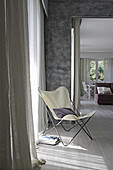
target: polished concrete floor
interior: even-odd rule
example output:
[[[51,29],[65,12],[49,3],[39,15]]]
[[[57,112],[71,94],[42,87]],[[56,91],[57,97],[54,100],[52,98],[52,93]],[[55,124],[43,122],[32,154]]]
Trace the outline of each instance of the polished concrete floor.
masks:
[[[65,147],[60,143],[58,145],[54,146],[41,144],[39,145],[37,150],[37,154],[39,158],[43,158],[46,160],[46,164],[41,167],[41,170],[113,170],[113,105],[97,105],[92,99],[90,100],[86,99],[82,99],[81,102],[81,111],[85,114],[86,114],[94,110],[97,110],[95,115],[94,116],[87,125],[94,139],[90,140],[88,136],[82,131],[78,134],[74,140],[69,146]],[[64,141],[66,142],[70,139],[71,135],[73,135],[78,127],[77,126],[68,134],[60,129]],[[52,134],[55,135],[55,131],[53,131]]]

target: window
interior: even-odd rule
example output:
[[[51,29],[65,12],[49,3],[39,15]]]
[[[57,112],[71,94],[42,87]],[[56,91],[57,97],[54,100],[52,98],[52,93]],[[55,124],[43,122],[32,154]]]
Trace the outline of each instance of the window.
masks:
[[[100,81],[104,81],[104,60],[100,60],[96,59],[98,60],[90,60],[90,81],[95,81],[93,82],[97,81],[96,82]]]

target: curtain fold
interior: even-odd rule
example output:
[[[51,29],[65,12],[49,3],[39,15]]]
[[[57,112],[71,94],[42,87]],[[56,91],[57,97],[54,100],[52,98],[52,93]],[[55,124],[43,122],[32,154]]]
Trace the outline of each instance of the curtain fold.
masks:
[[[45,110],[44,105],[41,100],[38,94],[38,87],[39,87],[44,90],[46,89],[45,84],[45,66],[44,47],[44,14],[41,1],[37,0],[32,1],[28,0],[29,4],[28,2],[29,9],[28,11],[29,21],[29,41],[30,59],[30,72],[31,86],[32,102],[33,116],[34,128],[35,138],[35,142],[38,142],[39,131],[40,133],[44,128],[45,125],[47,121],[47,116]]]
[[[12,159],[12,169],[16,170],[17,169],[31,169],[31,161],[29,143],[27,127],[27,117],[28,105],[27,92],[28,90],[27,77],[29,77],[28,66],[28,46],[27,41],[28,43],[27,20],[27,1],[21,1],[17,0],[17,1],[12,0],[8,1],[8,0],[6,2],[7,16],[6,18],[7,22],[7,26],[8,54],[9,54],[8,59],[9,68],[8,72],[9,76],[9,101],[10,115],[11,133],[11,137]]]
[[[83,95],[83,91],[84,91],[82,86],[82,82],[86,82],[86,84],[89,84],[90,80],[90,59],[88,58],[81,58],[80,61],[81,75],[81,84],[80,82],[81,86],[81,95]]]
[[[48,0],[41,0],[42,2],[42,3],[46,16],[48,16]]]
[[[40,161],[37,157],[36,149],[35,148],[34,131],[33,127],[32,106],[31,94],[30,73],[29,48],[28,29],[28,11],[27,0],[22,1],[18,0],[17,1],[11,0],[6,0],[5,3],[6,7],[5,12],[6,31],[5,44],[6,48],[4,50],[6,53],[6,62],[3,68],[5,68],[7,75],[7,92],[6,90],[7,98],[4,104],[8,104],[7,110],[10,117],[10,119],[7,114],[8,126],[8,131],[10,128],[10,133],[6,132],[8,133],[7,138],[10,137],[9,144],[7,140],[7,142],[10,146],[10,140],[11,142],[11,147],[8,148],[8,144],[7,146],[8,150],[10,154],[9,158],[12,159],[12,167],[10,168],[10,165],[4,169],[13,169],[15,170],[24,169],[31,170],[33,165],[35,168],[39,168],[39,164],[43,164],[46,162],[43,160]],[[7,161],[9,159],[6,159],[6,163]]]
[[[89,71],[90,73],[90,59],[88,58],[83,58],[85,59],[81,58],[80,60],[81,68],[81,81],[86,81],[84,82],[89,83],[90,79],[89,80],[90,76],[88,75],[90,75]]]
[[[0,151],[0,169],[4,169],[19,170],[21,169],[26,170],[31,170],[33,166],[38,169],[40,165],[44,164],[46,160],[38,160],[35,146],[34,129],[34,125],[32,113],[33,108],[32,107],[32,91],[30,75],[30,69],[29,50],[28,25],[28,11],[27,0],[22,1],[18,0],[5,0],[0,2],[0,19],[1,23],[0,29],[0,33],[2,40],[0,43],[0,51],[1,49],[0,58],[1,59],[0,66],[0,88],[1,92],[0,99],[0,112],[1,110],[0,119],[0,146],[1,144]],[[33,76],[36,78],[35,73],[38,74],[39,68],[37,66]],[[38,60],[36,63],[34,60],[38,58],[33,58],[34,64],[38,64]],[[38,96],[37,91],[38,87],[36,85],[36,96]],[[38,49],[33,53],[37,52],[36,55],[38,54]],[[35,17],[36,20],[34,22],[37,20],[38,14]],[[37,38],[40,36],[33,34]],[[44,56],[44,52],[41,55],[41,57]],[[44,45],[42,49],[44,50]],[[36,105],[39,103],[37,101]],[[40,78],[41,80],[41,74]]]
[[[7,50],[6,41],[6,5],[4,0],[0,1],[0,169],[6,169],[11,170],[12,166],[11,156],[11,152],[10,135],[10,123],[9,106],[9,97],[8,93],[9,89],[8,84],[8,66],[7,57],[7,53],[6,48]]]
[[[109,59],[104,59],[104,81],[107,82],[113,82],[113,59],[111,58]]]
[[[39,18],[38,18],[40,22],[37,23],[40,25],[40,26],[38,34],[38,50],[40,54],[38,56],[39,60],[38,67],[39,68],[38,73],[39,73],[38,76],[38,88],[39,86],[42,90],[46,90],[46,83],[45,68],[45,53],[44,48],[45,50],[44,45],[44,13],[40,2],[40,14],[38,14]],[[42,100],[38,94],[38,132],[42,132],[44,130],[46,123],[47,125],[48,120],[46,112],[46,109]]]

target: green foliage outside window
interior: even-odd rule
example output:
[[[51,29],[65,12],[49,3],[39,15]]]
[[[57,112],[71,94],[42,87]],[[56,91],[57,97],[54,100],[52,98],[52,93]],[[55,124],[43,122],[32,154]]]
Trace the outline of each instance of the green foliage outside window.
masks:
[[[104,60],[91,60],[90,63],[90,81],[103,81],[104,79]]]
[[[103,81],[104,79],[104,62],[105,61],[101,60],[99,61],[98,62],[98,81]]]
[[[96,81],[96,61],[92,60],[90,63],[90,81]]]

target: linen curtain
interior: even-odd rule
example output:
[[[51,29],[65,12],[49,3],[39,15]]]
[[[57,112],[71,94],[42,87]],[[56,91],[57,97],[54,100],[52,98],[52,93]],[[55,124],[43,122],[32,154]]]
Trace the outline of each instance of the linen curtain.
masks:
[[[29,137],[27,129],[27,123],[26,119],[27,119],[28,104],[30,104],[27,99],[28,95],[27,94],[28,90],[30,90],[28,84],[27,83],[29,75],[28,66],[28,48],[27,41],[28,43],[27,24],[27,5],[26,1],[22,1],[16,0],[18,1],[10,0],[11,1],[6,0],[5,2],[6,8],[5,7],[6,16],[5,14],[6,38],[6,42],[7,64],[5,67],[8,71],[8,98],[9,104],[8,109],[9,107],[10,123],[10,127],[11,147],[12,169],[31,169],[31,161],[29,143]]]
[[[104,81],[107,82],[113,82],[113,58],[108,58],[110,59],[104,59]]]
[[[45,67],[44,47],[44,13],[41,1],[39,0],[32,0],[34,1],[28,0],[28,7],[29,25],[29,42],[30,60],[30,70],[31,88],[32,100],[33,118],[34,126],[35,138],[35,142],[38,142],[39,131],[40,133],[44,128],[47,121],[47,116],[45,108],[43,103],[38,94],[38,87],[39,87],[43,90],[45,90]]]
[[[5,0],[0,2],[0,20],[2,24],[2,27],[0,27],[0,33],[2,40],[0,44],[1,53],[0,58],[1,59],[0,66],[0,88],[1,92],[0,99],[0,112],[1,110],[0,119],[0,143],[1,147],[0,151],[0,169],[12,169],[16,170],[20,169],[27,170],[32,169],[32,162],[35,167],[39,168],[38,164],[42,164],[46,162],[43,159],[42,161],[38,160],[35,147],[34,133],[33,128],[32,105],[31,99],[30,68],[29,58],[28,29],[28,25],[27,0],[22,1],[18,0]]]
[[[42,2],[42,3],[46,16],[48,16],[48,0],[41,0]]]
[[[10,132],[10,123],[9,106],[8,89],[8,66],[7,59],[6,42],[6,28],[5,21],[6,23],[5,14],[5,1],[3,0],[1,1],[0,2],[0,169],[11,169],[12,165],[11,156]]]
[[[83,95],[83,91],[82,82],[86,82],[86,84],[89,84],[90,80],[90,59],[88,58],[82,58],[80,59],[80,63],[81,67],[80,65],[81,69],[81,84],[80,82],[81,86],[81,95]]]

